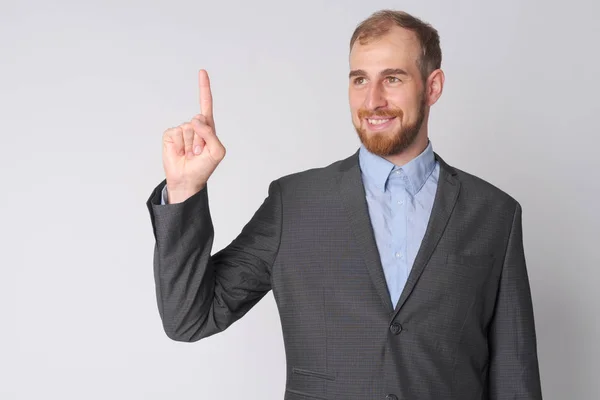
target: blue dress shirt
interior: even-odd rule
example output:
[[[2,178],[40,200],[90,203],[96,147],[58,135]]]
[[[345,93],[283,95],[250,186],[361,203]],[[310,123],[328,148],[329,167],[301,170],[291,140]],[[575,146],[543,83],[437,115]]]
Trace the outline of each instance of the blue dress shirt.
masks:
[[[372,154],[362,145],[359,151],[359,162],[371,221],[393,307],[397,304],[422,241],[431,213],[436,192],[439,175],[439,164],[435,159],[431,142],[429,142],[427,148],[418,156],[403,166],[399,167],[379,156]]]

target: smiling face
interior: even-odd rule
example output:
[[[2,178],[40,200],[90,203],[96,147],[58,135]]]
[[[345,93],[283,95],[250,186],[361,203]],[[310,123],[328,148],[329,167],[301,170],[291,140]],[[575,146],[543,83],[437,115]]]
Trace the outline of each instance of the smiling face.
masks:
[[[424,123],[428,114],[429,98],[418,65],[421,49],[418,39],[414,33],[401,27],[393,27],[385,35],[362,44],[359,40],[355,42],[350,52],[349,99],[353,123],[361,141],[370,152],[382,156],[397,155],[407,149],[420,137],[427,135]]]

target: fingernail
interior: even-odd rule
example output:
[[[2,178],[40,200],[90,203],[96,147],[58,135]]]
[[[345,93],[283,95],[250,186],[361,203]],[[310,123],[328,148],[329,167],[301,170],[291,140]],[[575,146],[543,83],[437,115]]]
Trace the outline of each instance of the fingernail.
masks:
[[[198,144],[194,149],[194,153],[197,155],[200,154],[200,147]]]

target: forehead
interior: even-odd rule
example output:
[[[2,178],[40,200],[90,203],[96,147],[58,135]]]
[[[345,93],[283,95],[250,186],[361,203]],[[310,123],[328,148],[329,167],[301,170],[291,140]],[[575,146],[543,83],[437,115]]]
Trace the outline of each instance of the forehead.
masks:
[[[361,44],[357,39],[352,48],[350,54],[350,68],[367,70],[372,69],[393,68],[416,69],[418,60],[420,55],[420,45],[415,33],[406,29],[395,26],[387,33],[384,36],[369,40],[367,44]]]

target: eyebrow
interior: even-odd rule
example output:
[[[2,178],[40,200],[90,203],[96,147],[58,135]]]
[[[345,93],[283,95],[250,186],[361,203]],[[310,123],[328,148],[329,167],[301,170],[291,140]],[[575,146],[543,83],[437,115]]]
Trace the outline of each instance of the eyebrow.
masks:
[[[385,69],[379,73],[380,76],[391,75],[403,75],[407,76],[409,75],[405,70],[398,68],[387,68],[389,69]],[[351,78],[357,76],[365,76],[368,74],[363,70],[357,69],[359,70],[352,70],[349,74],[349,78]]]

